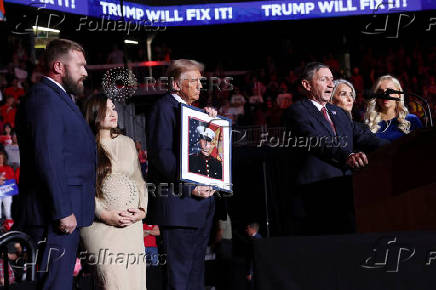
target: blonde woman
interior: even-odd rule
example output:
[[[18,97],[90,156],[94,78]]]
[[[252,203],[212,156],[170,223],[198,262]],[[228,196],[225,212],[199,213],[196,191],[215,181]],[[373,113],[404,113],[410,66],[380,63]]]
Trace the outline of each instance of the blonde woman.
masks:
[[[389,96],[398,98],[398,101],[392,100],[374,99],[369,101],[365,115],[365,122],[369,127],[371,131],[381,138],[387,139],[392,141],[405,135],[418,128],[422,128],[422,124],[418,117],[410,113],[404,104],[404,99],[403,95],[397,95],[393,94]],[[377,80],[373,89],[374,93],[382,93],[388,89],[403,91],[399,81],[395,78],[389,75],[386,75],[381,77]]]

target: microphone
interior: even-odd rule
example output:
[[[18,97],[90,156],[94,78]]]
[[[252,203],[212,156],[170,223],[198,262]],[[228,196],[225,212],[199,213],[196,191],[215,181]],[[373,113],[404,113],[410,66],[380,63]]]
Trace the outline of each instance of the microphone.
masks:
[[[428,121],[429,121],[430,127],[433,127],[433,123],[431,111],[428,101],[422,97],[416,94],[411,92],[407,92],[407,93],[389,88],[384,91],[386,92],[366,95],[364,95],[364,98],[368,100],[375,99],[393,100],[397,101],[401,100],[398,98],[390,97],[391,94],[401,94],[407,96],[411,96],[416,98],[421,101],[425,105],[427,110],[424,110],[425,115]]]
[[[385,94],[389,95],[392,94],[405,94],[404,92],[396,90],[389,88],[387,88],[385,92]]]
[[[400,98],[389,96],[392,94],[404,94],[404,92],[399,91],[389,88],[388,88],[382,93],[375,93],[364,96],[367,100],[375,99],[392,100],[396,101],[400,101]]]
[[[367,100],[378,99],[389,100],[400,101],[400,98],[394,97],[390,97],[388,93],[387,95],[386,92],[384,93],[378,93],[365,95],[364,98]]]

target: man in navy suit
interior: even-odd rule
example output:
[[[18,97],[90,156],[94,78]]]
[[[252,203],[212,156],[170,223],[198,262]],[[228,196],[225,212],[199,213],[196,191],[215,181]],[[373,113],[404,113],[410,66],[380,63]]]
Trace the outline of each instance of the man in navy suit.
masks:
[[[302,151],[296,182],[302,197],[306,219],[303,229],[303,234],[329,234],[350,233],[355,231],[354,211],[351,176],[351,169],[361,168],[369,164],[365,152],[355,152],[354,148],[361,148],[365,151],[369,152],[387,143],[373,134],[369,134],[356,126],[344,110],[339,107],[328,103],[334,86],[333,81],[333,76],[328,66],[320,63],[308,63],[303,73],[301,84],[307,93],[307,97],[291,106],[284,114],[284,119],[286,127],[291,130],[292,135],[307,139],[307,143],[303,142],[300,144],[309,144],[298,149]]]
[[[250,289],[254,289],[253,277],[254,273],[254,241],[258,239],[262,239],[262,237],[258,232],[260,227],[258,223],[254,222],[255,223],[251,223],[246,226],[246,232],[248,236],[249,240],[248,250],[246,259],[247,267],[246,279],[248,280],[249,286]]]
[[[96,148],[94,136],[73,99],[73,95],[83,94],[83,81],[87,75],[83,48],[75,42],[64,39],[56,39],[48,44],[45,52],[47,68],[47,72],[40,82],[34,85],[18,110],[16,123],[21,157],[20,193],[15,205],[14,210],[17,227],[30,235],[39,246],[38,267],[38,289],[72,289],[72,279],[79,240],[80,227],[89,226],[94,218],[94,205],[96,162]]]
[[[149,188],[149,208],[148,215],[151,219],[150,223],[159,225],[161,230],[165,249],[167,253],[168,289],[190,289],[195,290],[204,289],[204,260],[215,209],[214,190],[208,186],[197,186],[186,184],[181,184],[178,179],[180,148],[179,139],[181,132],[180,119],[181,103],[191,104],[198,99],[202,85],[200,81],[203,65],[195,61],[181,59],[173,62],[168,69],[167,75],[170,79],[172,93],[164,94],[153,106],[147,117],[147,148],[149,159],[149,172],[148,181],[154,184],[154,188]],[[204,108],[210,116],[216,116],[216,111],[211,108]]]

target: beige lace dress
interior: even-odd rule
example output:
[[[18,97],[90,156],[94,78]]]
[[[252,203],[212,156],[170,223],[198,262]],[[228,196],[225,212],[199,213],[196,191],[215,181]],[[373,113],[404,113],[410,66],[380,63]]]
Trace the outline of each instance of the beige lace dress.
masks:
[[[126,210],[130,208],[142,208],[146,210],[148,197],[145,183],[142,177],[138,158],[133,140],[120,134],[117,138],[101,140],[102,147],[109,153],[112,165],[112,173],[105,178],[102,185],[103,198],[96,198],[96,219],[92,225],[81,229],[82,242],[88,256],[87,261],[96,270],[98,289],[113,290],[146,290],[146,264],[142,222],[139,221],[129,226],[122,228],[107,225],[98,220],[99,213],[103,208],[109,210]]]

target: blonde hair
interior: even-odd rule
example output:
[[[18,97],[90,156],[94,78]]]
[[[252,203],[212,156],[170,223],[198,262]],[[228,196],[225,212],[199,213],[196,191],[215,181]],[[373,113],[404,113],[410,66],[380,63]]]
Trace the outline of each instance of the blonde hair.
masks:
[[[375,133],[380,129],[379,122],[382,121],[381,116],[380,108],[377,104],[376,99],[373,99],[368,102],[367,108],[365,114],[365,122],[369,127],[372,132]],[[410,122],[406,120],[406,116],[410,113],[404,103],[404,95],[400,95],[400,101],[396,103],[396,115],[399,124],[398,128],[406,134],[410,133]],[[403,91],[399,80],[394,77],[390,75],[385,75],[378,78],[373,88],[373,93],[376,93],[379,89],[382,82],[388,80],[392,81],[396,90]]]

